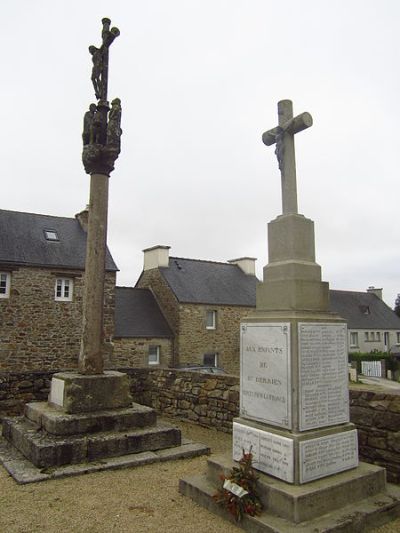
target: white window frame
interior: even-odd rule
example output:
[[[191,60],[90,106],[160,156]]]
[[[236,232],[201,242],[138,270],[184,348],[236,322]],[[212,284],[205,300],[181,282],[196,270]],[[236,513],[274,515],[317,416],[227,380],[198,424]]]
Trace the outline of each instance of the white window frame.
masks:
[[[217,367],[218,365],[218,353],[208,352],[203,355],[203,366]],[[210,364],[205,361],[206,356],[207,357],[211,357],[212,355],[214,358],[214,364]]]
[[[160,363],[160,358],[161,346],[159,345],[149,345],[148,350],[148,364],[151,365],[159,365]],[[156,357],[152,361],[151,357]],[[153,349],[154,353],[150,353]]]
[[[350,347],[357,347],[359,346],[358,341],[358,332],[350,332]]]
[[[57,277],[55,283],[55,301],[72,301],[73,297],[73,278],[61,277]],[[58,290],[59,286],[61,290],[61,295]]]
[[[10,294],[10,292],[11,276],[9,272],[0,271],[0,282],[2,285],[5,281],[5,286],[1,287],[0,298],[9,298]]]
[[[207,310],[206,313],[206,329],[209,330],[216,330],[217,316],[217,311],[215,310]]]

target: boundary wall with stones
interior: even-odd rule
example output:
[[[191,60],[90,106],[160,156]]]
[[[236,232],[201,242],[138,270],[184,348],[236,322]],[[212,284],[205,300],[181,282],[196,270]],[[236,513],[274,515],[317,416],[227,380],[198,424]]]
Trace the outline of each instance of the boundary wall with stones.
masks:
[[[130,376],[132,393],[134,401],[155,408],[159,413],[188,420],[201,425],[227,432],[232,431],[232,419],[239,414],[239,377],[228,375],[206,374],[169,369],[135,368],[119,368]],[[388,481],[400,484],[400,393],[378,392],[350,388],[351,420],[358,428],[360,460],[377,464],[386,468]],[[0,421],[3,416],[21,414],[25,402],[37,400],[42,401],[47,399],[52,372],[2,372],[0,376]]]

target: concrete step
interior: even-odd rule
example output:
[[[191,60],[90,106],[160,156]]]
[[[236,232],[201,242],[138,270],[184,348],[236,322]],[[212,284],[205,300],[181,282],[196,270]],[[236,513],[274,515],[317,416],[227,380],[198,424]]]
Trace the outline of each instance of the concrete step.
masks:
[[[84,435],[54,436],[41,429],[24,417],[3,419],[3,436],[18,450],[37,467],[46,468],[68,464],[75,464],[87,461],[94,461],[110,457],[115,457],[139,452],[160,450],[181,444],[181,435],[180,430],[160,424],[146,428],[132,429],[120,432],[116,431],[110,431]]]
[[[292,485],[258,471],[258,493],[263,504],[270,514],[298,523],[308,520],[342,507],[348,504],[357,502],[385,491],[386,485],[385,470],[378,466],[362,463],[357,468],[343,472],[302,485]],[[235,464],[231,458],[231,454],[221,454],[208,459],[206,476],[211,485],[218,487],[221,483],[220,478],[221,474],[227,476]]]
[[[102,431],[122,431],[135,428],[150,426],[156,424],[156,413],[154,409],[133,402],[132,407],[97,411],[81,414],[68,414],[45,402],[33,402],[25,405],[25,417],[29,420],[37,425],[38,429],[43,429],[53,435],[75,435],[83,433],[92,433]]]
[[[127,468],[133,468],[146,464],[193,457],[209,453],[209,448],[202,444],[184,440],[181,445],[156,451],[150,451],[130,454],[117,457],[105,458],[99,461],[87,462],[76,464],[57,466],[45,469],[36,467],[8,442],[4,438],[0,437],[0,462],[17,483],[22,484],[44,481],[52,479],[87,474],[100,471]]]
[[[206,475],[197,475],[180,480],[179,490],[181,494],[189,497],[213,513],[223,517],[247,531],[254,533],[331,533],[363,533],[388,522],[400,516],[400,487],[388,484],[386,492],[369,497],[313,519],[298,523],[270,514],[267,507],[259,517],[253,517],[245,515],[241,522],[236,523],[233,517],[222,507],[213,500],[213,496],[216,492],[215,486],[207,479]]]

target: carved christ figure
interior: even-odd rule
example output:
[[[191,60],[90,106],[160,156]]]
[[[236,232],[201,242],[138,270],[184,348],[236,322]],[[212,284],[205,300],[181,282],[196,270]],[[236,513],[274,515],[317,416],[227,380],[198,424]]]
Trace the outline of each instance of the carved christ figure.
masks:
[[[92,70],[91,80],[93,84],[95,95],[98,100],[101,98],[102,86],[103,61],[103,47],[97,48],[93,45],[89,46],[89,51],[92,56],[93,67]]]

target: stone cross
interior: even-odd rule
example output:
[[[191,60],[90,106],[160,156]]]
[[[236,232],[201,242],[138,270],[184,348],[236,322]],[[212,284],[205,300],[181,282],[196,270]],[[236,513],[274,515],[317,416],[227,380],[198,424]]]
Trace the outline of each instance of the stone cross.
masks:
[[[283,100],[278,103],[278,126],[265,132],[262,137],[264,144],[268,146],[276,143],[276,153],[281,173],[282,197],[282,214],[293,214],[298,212],[297,201],[296,174],[295,159],[294,136],[297,133],[311,126],[313,122],[310,114],[305,112],[293,118],[293,106],[291,100]]]
[[[81,343],[79,358],[79,373],[84,374],[102,374],[104,367],[103,355],[104,349],[103,315],[104,301],[104,291],[108,204],[109,177],[120,152],[121,123],[121,103],[118,98],[114,99],[109,117],[108,115],[110,108],[107,99],[109,46],[120,33],[117,28],[110,28],[110,19],[103,18],[102,43],[99,49],[94,46],[89,47],[93,63],[91,79],[99,103],[91,105],[84,118],[83,145],[82,159],[86,171],[90,176],[90,196],[83,298],[83,313]]]

